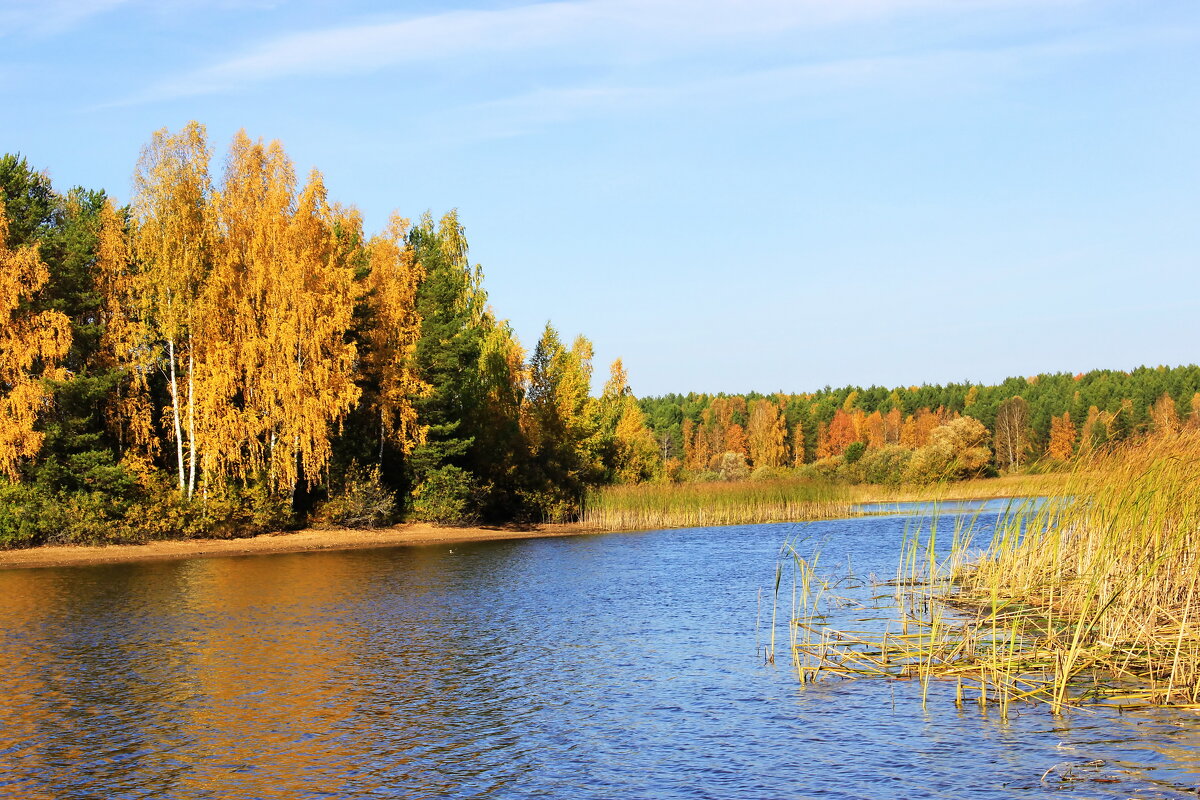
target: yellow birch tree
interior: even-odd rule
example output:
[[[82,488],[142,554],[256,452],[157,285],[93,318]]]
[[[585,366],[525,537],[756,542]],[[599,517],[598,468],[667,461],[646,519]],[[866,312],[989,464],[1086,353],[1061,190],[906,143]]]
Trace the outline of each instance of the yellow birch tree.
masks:
[[[28,303],[46,283],[49,277],[48,269],[39,256],[37,244],[30,244],[11,249],[7,247],[8,217],[0,202],[0,473],[14,481],[19,479],[18,467],[21,461],[37,454],[42,445],[43,435],[34,429],[36,420],[48,401],[49,392],[43,380],[64,380],[68,375],[59,365],[71,346],[70,320],[59,311],[32,312]]]
[[[196,443],[195,326],[200,316],[199,300],[208,276],[213,237],[210,203],[209,156],[204,127],[193,121],[176,135],[164,128],[156,132],[141,154],[134,178],[134,253],[145,270],[144,317],[152,322],[156,338],[165,343],[172,434],[175,442],[179,490],[189,496],[194,492],[198,454]]]

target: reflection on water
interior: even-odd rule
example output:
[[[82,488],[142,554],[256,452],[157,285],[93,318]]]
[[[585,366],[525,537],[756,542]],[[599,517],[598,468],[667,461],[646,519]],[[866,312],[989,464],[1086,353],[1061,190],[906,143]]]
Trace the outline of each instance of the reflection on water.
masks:
[[[954,710],[951,687],[935,687],[926,713],[915,684],[831,681],[801,690],[787,666],[766,667],[756,655],[757,592],[772,578],[775,553],[783,539],[800,531],[823,544],[822,563],[890,575],[907,518],[881,517],[790,526],[772,525],[442,546],[0,572],[0,796],[36,798],[557,797],[1057,797],[1063,788],[1084,797],[1194,797],[1200,728],[1192,716],[1168,712],[1120,716],[1080,712],[1059,721],[1032,707],[1006,721],[974,709]]]

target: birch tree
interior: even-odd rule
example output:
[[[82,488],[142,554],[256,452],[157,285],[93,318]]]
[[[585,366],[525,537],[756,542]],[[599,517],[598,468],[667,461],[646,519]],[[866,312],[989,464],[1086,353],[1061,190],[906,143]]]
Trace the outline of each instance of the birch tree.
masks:
[[[50,395],[44,380],[64,380],[68,375],[59,365],[71,347],[70,320],[59,311],[32,311],[29,303],[49,279],[48,269],[39,256],[36,243],[13,247],[7,245],[9,228],[4,206],[0,202],[0,473],[12,480],[19,480],[19,463],[38,454],[44,437],[34,426]]]
[[[180,492],[191,496],[195,489],[198,454],[196,440],[195,326],[200,315],[199,301],[208,276],[213,239],[208,149],[204,127],[193,121],[175,135],[164,129],[157,131],[140,155],[134,178],[134,253],[145,269],[144,317],[153,325],[155,336],[165,344],[165,370],[169,391],[169,413],[176,453],[176,468]]]

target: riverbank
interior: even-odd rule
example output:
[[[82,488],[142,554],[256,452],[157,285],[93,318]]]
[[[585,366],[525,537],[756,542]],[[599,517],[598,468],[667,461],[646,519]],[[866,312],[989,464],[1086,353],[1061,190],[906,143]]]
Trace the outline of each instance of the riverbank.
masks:
[[[378,530],[318,529],[271,533],[247,538],[159,540],[142,544],[82,545],[52,545],[0,551],[0,569],[81,565],[126,562],[370,548],[577,535],[591,533],[780,522],[800,522],[857,516],[856,505],[877,502],[972,500],[1050,494],[1066,477],[1059,474],[972,480],[929,487],[890,488],[871,485],[845,486],[775,483],[658,484],[621,488],[624,497],[638,500],[629,507],[590,514],[583,522],[516,526],[440,527],[424,523],[405,523]]]
[[[242,556],[265,554],[377,548],[397,546],[447,544],[493,540],[565,536],[599,532],[596,527],[580,523],[550,524],[521,527],[439,527],[422,523],[406,523],[378,530],[314,529],[266,534],[248,538],[163,540],[140,544],[92,546],[55,545],[16,550],[0,551],[0,569],[68,566],[205,557]]]

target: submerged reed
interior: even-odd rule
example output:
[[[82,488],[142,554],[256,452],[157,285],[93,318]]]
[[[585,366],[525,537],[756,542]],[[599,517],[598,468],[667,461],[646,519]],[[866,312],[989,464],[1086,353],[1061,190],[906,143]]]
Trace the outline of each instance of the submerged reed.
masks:
[[[1200,480],[1200,432],[1188,432],[1123,446],[1081,464],[1061,489],[1041,505],[1016,508],[999,520],[987,550],[972,555],[973,522],[959,516],[950,548],[938,556],[936,522],[908,536],[893,589],[898,607],[900,631],[858,632],[830,629],[816,600],[830,595],[793,547],[785,548],[784,557],[811,588],[808,601],[793,604],[792,658],[802,683],[822,674],[846,677],[877,676],[920,679],[927,690],[930,679],[954,679],[959,703],[970,690],[981,705],[996,704],[1005,716],[1012,701],[1043,700],[1056,715],[1068,706],[1101,703],[1126,708],[1153,705],[1200,707]]]

